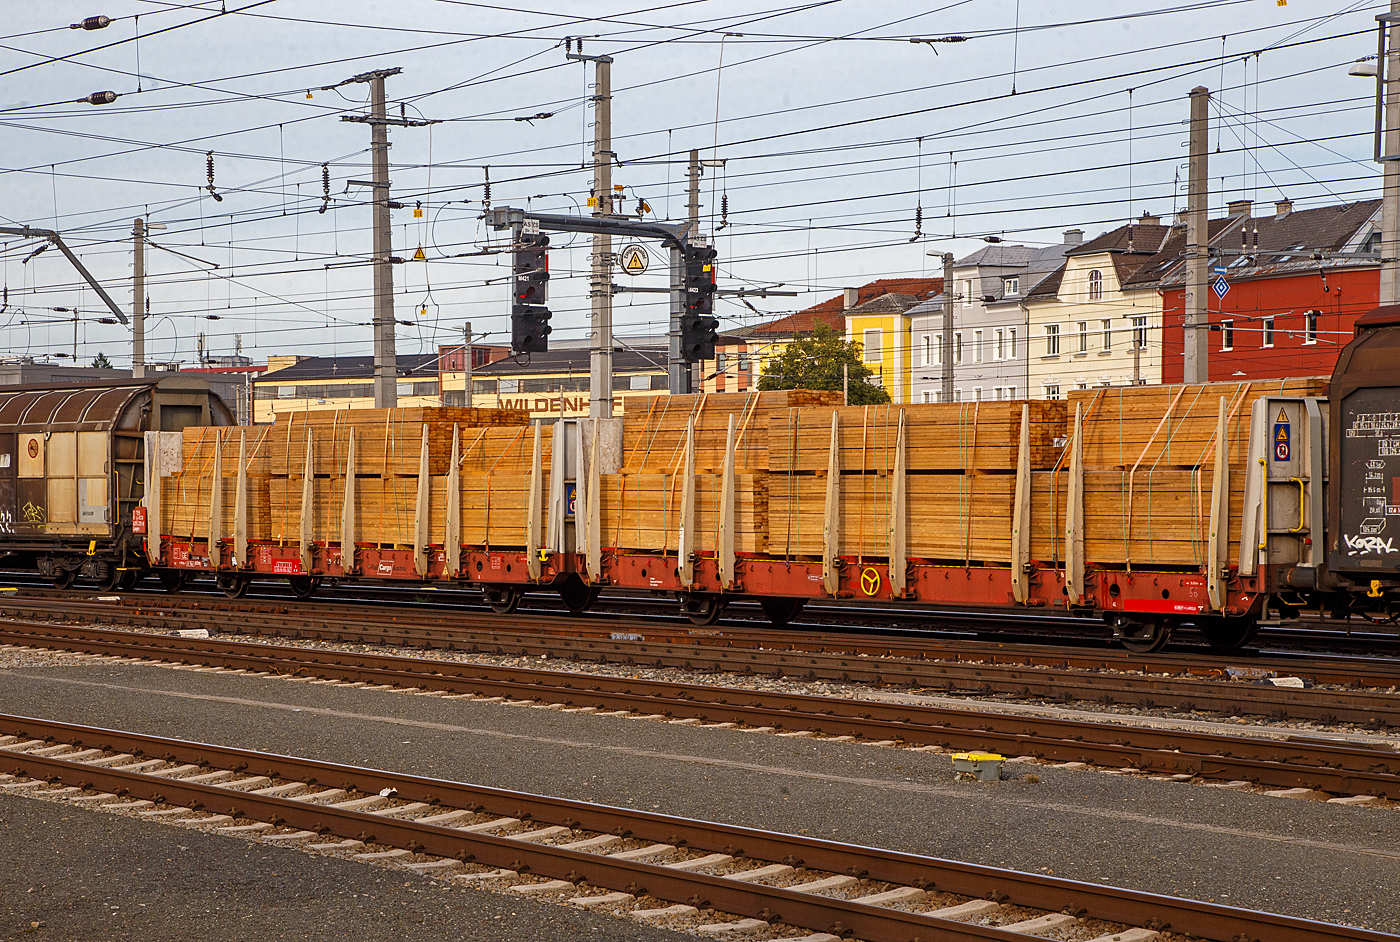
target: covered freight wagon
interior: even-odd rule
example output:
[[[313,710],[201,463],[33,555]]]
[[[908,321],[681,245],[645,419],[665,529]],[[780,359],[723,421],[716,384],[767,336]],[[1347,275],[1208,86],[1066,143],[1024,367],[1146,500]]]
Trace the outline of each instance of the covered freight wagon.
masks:
[[[72,584],[79,575],[112,587],[135,580],[139,565],[141,536],[133,531],[133,513],[145,494],[145,431],[179,431],[188,426],[227,425],[234,421],[230,409],[202,378],[175,374],[154,379],[68,385],[0,387],[0,564],[11,569],[36,570],[62,588]]]

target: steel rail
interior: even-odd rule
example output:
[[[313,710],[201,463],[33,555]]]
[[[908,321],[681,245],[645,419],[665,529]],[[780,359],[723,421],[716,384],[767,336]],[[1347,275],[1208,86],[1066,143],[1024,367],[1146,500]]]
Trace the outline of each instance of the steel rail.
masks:
[[[773,647],[778,638],[753,639],[754,646],[704,644],[710,638],[690,636],[657,641],[515,632],[408,621],[385,623],[361,613],[347,619],[340,614],[262,611],[253,619],[228,620],[226,614],[179,607],[166,613],[143,606],[134,611],[99,603],[70,606],[68,614],[87,614],[131,625],[159,628],[188,627],[192,617],[221,632],[353,643],[423,647],[476,653],[575,658],[588,661],[703,671],[748,673],[805,680],[832,680],[851,684],[901,685],[948,693],[995,694],[1121,704],[1144,707],[1309,719],[1374,726],[1400,726],[1400,697],[1387,692],[1358,690],[1328,691],[1203,679],[1226,674],[1221,668],[1197,664],[1143,663],[1151,673],[1093,673],[1064,666],[1024,666],[1019,656],[1007,662],[971,664],[930,658],[936,651],[927,647],[906,649],[904,654],[875,658],[850,654]],[[36,606],[0,603],[0,613],[53,611]],[[1377,671],[1372,683],[1400,682],[1398,671]],[[1172,668],[1181,667],[1188,676],[1178,676]],[[1297,670],[1291,663],[1275,669]]]
[[[118,656],[183,661],[245,670],[305,674],[353,681],[521,699],[749,725],[963,749],[981,749],[1058,761],[1078,761],[1110,767],[1251,781],[1276,787],[1304,787],[1337,793],[1400,797],[1400,751],[1290,736],[1276,739],[909,704],[898,704],[655,681],[214,639],[193,639],[101,629],[0,622],[0,642]]]
[[[1376,942],[1394,937],[1368,930],[886,850],[352,766],[18,716],[0,715],[0,733],[241,771],[310,784],[331,784],[368,794],[392,787],[400,799],[563,825],[692,848],[973,897],[1217,940],[1266,939],[1276,942]],[[937,938],[1027,942],[1022,934],[876,906],[552,846],[220,787],[0,749],[0,769],[12,774],[355,839],[532,874],[726,911],[787,925],[884,942],[905,942],[929,931]]]

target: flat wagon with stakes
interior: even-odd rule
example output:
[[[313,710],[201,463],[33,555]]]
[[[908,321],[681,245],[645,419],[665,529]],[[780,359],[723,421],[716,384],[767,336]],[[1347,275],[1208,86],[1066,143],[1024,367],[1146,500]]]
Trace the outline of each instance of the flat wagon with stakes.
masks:
[[[510,614],[527,592],[551,592],[580,612],[605,591],[645,592],[677,600],[682,615],[709,624],[734,600],[757,601],[774,624],[785,624],[810,600],[860,607],[890,605],[1072,614],[1101,619],[1117,640],[1136,651],[1154,650],[1185,622],[1223,649],[1245,644],[1260,623],[1281,623],[1308,613],[1393,621],[1400,589],[1400,308],[1384,308],[1361,318],[1333,376],[1075,391],[1065,400],[844,407],[836,393],[797,391],[630,398],[619,418],[536,422],[518,411],[444,408],[295,413],[252,429],[204,424],[148,432],[145,495],[145,561],[170,589],[201,575],[238,597],[256,580],[287,580],[298,595],[311,596],[323,582],[387,581],[477,588],[495,611]],[[64,532],[63,553],[29,543],[17,554],[66,585],[69,572],[110,579]],[[112,497],[114,521],[128,506]]]

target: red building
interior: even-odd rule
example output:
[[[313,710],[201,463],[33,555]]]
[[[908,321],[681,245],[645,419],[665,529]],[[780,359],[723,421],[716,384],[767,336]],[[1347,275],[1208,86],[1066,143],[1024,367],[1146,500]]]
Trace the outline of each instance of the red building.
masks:
[[[1210,324],[1209,380],[1220,381],[1330,374],[1341,348],[1351,338],[1354,319],[1377,305],[1379,292],[1379,199],[1294,212],[1287,200],[1279,203],[1274,217],[1251,217],[1248,201],[1230,204],[1231,216],[1210,221],[1211,289],[1207,292]],[[1184,336],[1185,228],[1180,226],[1162,249],[1125,284],[1125,290],[1155,290],[1161,296],[1163,315],[1161,341],[1163,383],[1183,382]],[[1213,287],[1222,276],[1228,289],[1222,298]]]

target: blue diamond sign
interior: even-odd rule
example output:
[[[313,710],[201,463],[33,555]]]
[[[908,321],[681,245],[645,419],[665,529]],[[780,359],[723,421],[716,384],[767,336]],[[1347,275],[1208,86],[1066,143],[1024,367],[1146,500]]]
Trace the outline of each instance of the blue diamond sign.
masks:
[[[1212,289],[1219,299],[1223,299],[1230,290],[1230,286],[1225,277],[1220,274],[1212,284]]]

